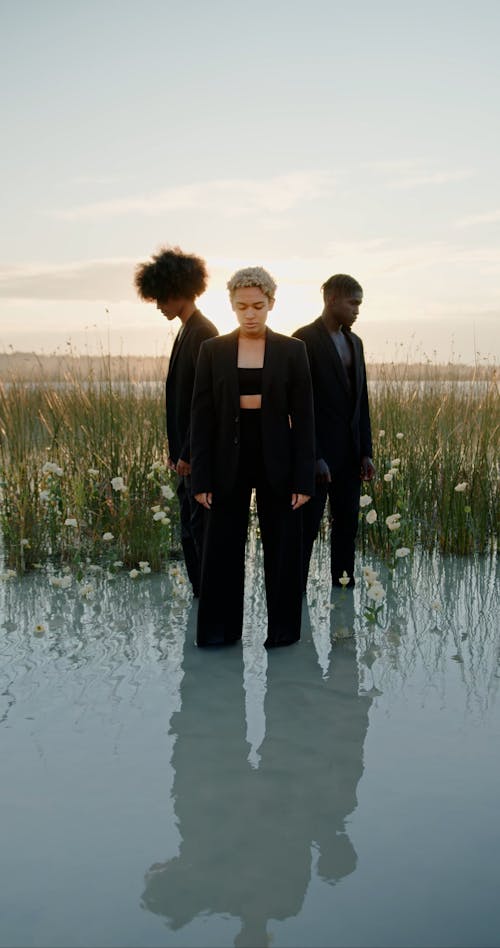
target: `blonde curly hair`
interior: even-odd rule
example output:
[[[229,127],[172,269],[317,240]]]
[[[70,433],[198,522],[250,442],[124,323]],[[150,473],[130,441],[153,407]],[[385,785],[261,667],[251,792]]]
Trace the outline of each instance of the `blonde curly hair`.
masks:
[[[272,276],[262,266],[244,268],[235,272],[227,283],[227,289],[232,297],[236,289],[246,287],[258,287],[271,301],[274,300],[277,287],[276,283]]]

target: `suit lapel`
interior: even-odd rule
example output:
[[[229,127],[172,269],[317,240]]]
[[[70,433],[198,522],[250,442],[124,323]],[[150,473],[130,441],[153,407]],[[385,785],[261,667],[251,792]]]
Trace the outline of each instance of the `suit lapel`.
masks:
[[[346,372],[339,355],[336,347],[331,338],[322,318],[318,317],[315,324],[317,328],[320,344],[327,353],[329,357],[331,364],[340,383],[347,396],[350,396],[348,381],[346,376]]]
[[[354,363],[355,391],[354,393],[356,404],[358,403],[362,387],[362,380],[361,376],[362,364],[359,339],[352,333],[350,335],[350,339],[352,343]]]
[[[225,337],[226,345],[224,372],[227,373],[227,379],[231,397],[233,401],[236,414],[239,410],[239,385],[237,364],[238,358],[238,351],[239,329],[234,330]]]
[[[277,344],[276,335],[268,326],[266,329],[266,339],[264,357],[262,381],[262,399],[263,403],[267,391],[269,390],[272,380],[279,370],[277,352]]]

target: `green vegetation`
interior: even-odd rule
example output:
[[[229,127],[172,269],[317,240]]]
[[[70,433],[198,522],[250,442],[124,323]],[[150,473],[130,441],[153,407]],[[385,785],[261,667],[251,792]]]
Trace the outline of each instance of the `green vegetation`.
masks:
[[[175,477],[167,470],[162,382],[114,381],[108,364],[102,359],[99,377],[92,371],[85,376],[76,368],[61,382],[28,383],[13,379],[0,388],[0,458],[1,500],[0,515],[6,564],[20,572],[47,561],[79,567],[90,561],[113,569],[116,562],[132,568],[141,563],[158,570],[179,548]],[[400,367],[392,366],[379,373],[371,392],[374,454],[379,476],[373,485],[365,485],[359,541],[364,550],[374,549],[395,561],[396,549],[419,547],[451,553],[487,552],[495,548],[498,523],[498,466],[499,394],[494,372],[461,383],[444,382],[442,372],[426,368],[425,381],[402,379]],[[386,518],[398,513],[397,526],[388,527]]]

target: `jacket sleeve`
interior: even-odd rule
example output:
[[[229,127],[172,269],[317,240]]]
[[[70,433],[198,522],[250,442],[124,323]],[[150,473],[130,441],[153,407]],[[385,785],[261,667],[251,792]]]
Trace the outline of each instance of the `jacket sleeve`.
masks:
[[[300,344],[294,346],[293,375],[290,388],[290,416],[292,431],[293,454],[292,459],[292,491],[312,496],[315,488],[315,446],[313,397],[311,377],[306,347],[304,343],[299,340]]]
[[[195,373],[201,344],[206,340],[217,334],[215,327],[211,328],[211,324],[203,325],[198,329],[197,334],[193,342],[191,350],[191,356]],[[181,459],[189,463],[191,456],[191,449],[190,445],[191,439],[191,423],[189,423],[184,437],[180,454]]]
[[[360,404],[360,420],[359,424],[361,457],[371,457],[373,452],[368,393],[367,384],[366,369],[362,344],[361,345],[362,373],[363,377]]]
[[[215,416],[212,380],[212,361],[209,347],[205,341],[200,347],[196,369],[191,410],[190,439],[191,475],[191,487],[193,494],[209,492],[213,489],[212,478],[212,458],[214,435],[214,420]]]

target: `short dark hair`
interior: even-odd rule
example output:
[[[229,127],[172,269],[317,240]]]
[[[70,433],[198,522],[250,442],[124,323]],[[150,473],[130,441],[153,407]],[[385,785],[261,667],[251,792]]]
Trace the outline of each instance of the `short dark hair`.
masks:
[[[182,298],[193,299],[201,295],[207,287],[208,274],[205,261],[201,257],[185,253],[178,247],[161,247],[159,251],[153,255],[150,261],[138,265],[135,271],[134,283],[139,296],[146,301],[161,301],[171,298]]]
[[[348,297],[354,294],[363,293],[361,285],[351,276],[344,274],[337,274],[330,277],[321,287],[324,299],[333,292],[336,296],[344,297]]]

